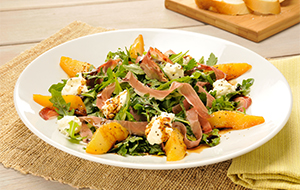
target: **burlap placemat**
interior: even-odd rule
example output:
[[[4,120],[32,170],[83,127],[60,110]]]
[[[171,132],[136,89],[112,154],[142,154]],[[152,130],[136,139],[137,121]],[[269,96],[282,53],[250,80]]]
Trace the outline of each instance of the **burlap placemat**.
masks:
[[[24,52],[9,62],[0,67],[0,100],[0,124],[1,128],[0,133],[0,162],[6,167],[13,168],[25,174],[30,174],[43,177],[47,180],[54,180],[79,188],[106,189],[208,189],[245,189],[244,187],[234,184],[227,176],[227,171],[232,161],[227,161],[207,166],[186,169],[170,170],[144,170],[123,168],[100,164],[79,158],[68,154],[55,148],[41,140],[28,129],[23,123],[16,112],[13,101],[13,93],[15,84],[19,76],[26,66],[38,56],[50,49],[64,42],[86,35],[107,31],[107,29],[92,27],[84,23],[76,21],[67,26],[49,38],[43,41],[34,47]]]

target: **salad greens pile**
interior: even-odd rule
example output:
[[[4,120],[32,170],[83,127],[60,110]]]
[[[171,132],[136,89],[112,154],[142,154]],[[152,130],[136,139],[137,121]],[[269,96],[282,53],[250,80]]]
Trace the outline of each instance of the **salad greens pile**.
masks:
[[[175,54],[171,54],[169,58],[173,63],[177,63],[182,66],[185,74],[183,77],[170,80],[166,82],[162,82],[156,79],[152,79],[148,77],[135,59],[131,57],[129,51],[119,49],[115,52],[108,52],[106,62],[112,59],[119,59],[122,64],[118,64],[113,68],[109,68],[105,71],[101,68],[96,69],[91,67],[89,72],[82,73],[83,77],[88,81],[88,92],[82,93],[80,96],[85,104],[87,116],[95,116],[105,118],[102,112],[96,105],[97,98],[97,94],[111,84],[115,82],[115,88],[112,97],[116,96],[122,91],[127,90],[127,97],[125,103],[115,117],[114,120],[136,121],[134,116],[132,110],[139,116],[142,121],[150,122],[152,117],[159,115],[163,112],[171,113],[173,106],[180,105],[181,111],[175,114],[174,120],[183,123],[187,129],[187,135],[190,140],[195,139],[194,135],[189,122],[186,118],[186,114],[187,110],[183,104],[185,97],[175,90],[162,100],[155,99],[147,94],[143,96],[138,95],[130,84],[126,82],[121,82],[129,71],[141,82],[150,88],[158,90],[168,90],[173,82],[186,83],[190,84],[197,93],[205,106],[207,101],[207,96],[204,92],[198,93],[198,89],[197,82],[208,82],[203,88],[215,98],[211,107],[207,107],[209,114],[221,110],[237,111],[238,102],[233,101],[234,97],[241,95],[246,96],[249,92],[254,80],[252,79],[243,80],[241,84],[237,84],[236,91],[223,95],[219,98],[216,98],[216,91],[213,91],[213,84],[216,80],[216,76],[213,70],[199,70],[194,68],[200,64],[205,64],[209,66],[213,66],[217,63],[218,59],[212,52],[207,60],[202,57],[198,61],[190,57],[187,64],[185,59],[188,52]],[[125,140],[117,144],[109,152],[114,152],[124,156],[127,154],[132,155],[141,155],[146,154],[165,155],[160,145],[150,145],[146,137],[130,136]],[[57,109],[60,118],[65,116],[76,115],[76,110],[70,110],[70,103],[66,103],[61,94],[62,89],[66,84],[66,79],[61,82],[53,85],[48,89],[52,96],[51,101]],[[217,129],[213,129],[210,133],[204,134],[200,143],[214,146],[220,143],[220,136]],[[84,138],[75,133],[76,126],[76,122],[71,122],[68,132],[71,139],[80,141]],[[160,69],[164,67],[166,63],[162,62],[159,65]],[[91,129],[94,126],[90,125]]]

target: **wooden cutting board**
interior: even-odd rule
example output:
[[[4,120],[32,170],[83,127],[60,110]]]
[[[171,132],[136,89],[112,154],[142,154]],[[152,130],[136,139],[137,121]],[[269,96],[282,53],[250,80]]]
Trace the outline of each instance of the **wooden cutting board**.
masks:
[[[251,14],[236,16],[226,15],[212,12],[207,10],[203,10],[197,7],[194,0],[165,0],[165,6],[166,8],[208,24],[215,26],[233,33],[253,41],[259,42],[279,32],[300,22],[300,0],[285,0],[281,5],[281,13],[277,15],[261,15]]]

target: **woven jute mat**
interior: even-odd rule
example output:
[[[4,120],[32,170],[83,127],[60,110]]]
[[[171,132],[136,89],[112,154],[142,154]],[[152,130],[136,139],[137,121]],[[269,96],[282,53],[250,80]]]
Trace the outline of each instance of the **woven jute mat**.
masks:
[[[97,163],[82,159],[59,150],[43,141],[31,132],[24,124],[19,117],[15,109],[13,99],[13,93],[15,84],[19,76],[28,64],[44,52],[64,42],[83,36],[96,33],[108,31],[108,29],[97,27],[93,27],[81,22],[76,21],[70,24],[52,36],[38,44],[34,47],[24,52],[9,62],[0,67],[0,101],[0,161],[5,167],[12,168],[26,174],[30,174],[43,177],[47,180],[54,180],[78,188],[105,189],[245,189],[244,187],[234,184],[227,176],[227,171],[232,161],[227,161],[211,165],[187,169],[167,170],[148,170],[132,169],[110,166]]]

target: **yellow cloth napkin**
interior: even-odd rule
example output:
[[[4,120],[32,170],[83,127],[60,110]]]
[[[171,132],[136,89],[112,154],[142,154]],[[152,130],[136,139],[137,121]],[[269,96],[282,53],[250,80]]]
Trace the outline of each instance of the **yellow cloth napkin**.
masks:
[[[282,130],[271,140],[262,146],[249,153],[234,159],[233,160],[227,174],[230,179],[235,183],[251,189],[300,189],[300,75],[300,56],[280,59],[270,61],[286,78],[291,88],[293,96],[293,106],[290,118]],[[277,100],[281,102],[285,100]]]

